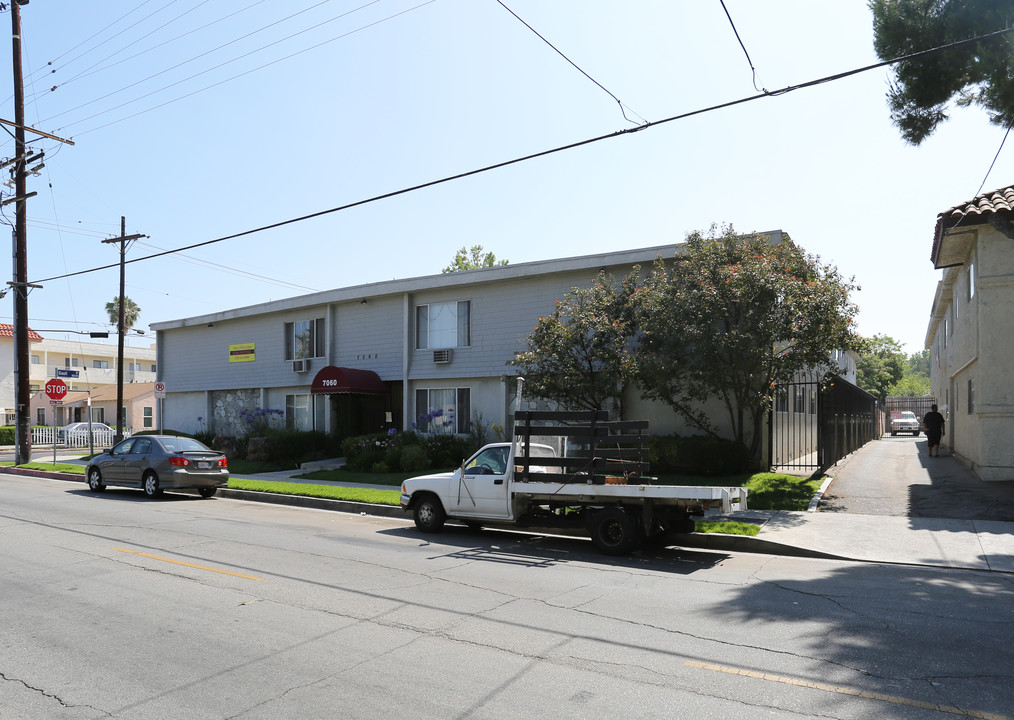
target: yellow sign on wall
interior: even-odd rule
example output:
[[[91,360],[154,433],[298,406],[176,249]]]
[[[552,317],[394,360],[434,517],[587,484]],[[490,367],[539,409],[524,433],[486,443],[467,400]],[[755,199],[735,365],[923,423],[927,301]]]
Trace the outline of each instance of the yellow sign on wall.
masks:
[[[241,343],[239,344],[233,344],[229,345],[229,362],[251,362],[255,360],[255,343]]]

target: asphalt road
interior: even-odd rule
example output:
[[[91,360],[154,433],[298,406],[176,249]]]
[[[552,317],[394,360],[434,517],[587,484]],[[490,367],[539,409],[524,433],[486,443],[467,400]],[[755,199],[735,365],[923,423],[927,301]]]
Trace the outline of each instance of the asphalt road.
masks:
[[[440,535],[421,536],[407,521],[182,495],[147,500],[130,489],[91,494],[81,485],[0,474],[0,609],[0,718],[37,718],[666,718],[942,718],[962,712],[1009,714],[1014,706],[1014,649],[1009,641],[1014,591],[1009,575],[667,549],[620,559],[595,555],[587,541],[491,531],[475,534],[455,527]]]

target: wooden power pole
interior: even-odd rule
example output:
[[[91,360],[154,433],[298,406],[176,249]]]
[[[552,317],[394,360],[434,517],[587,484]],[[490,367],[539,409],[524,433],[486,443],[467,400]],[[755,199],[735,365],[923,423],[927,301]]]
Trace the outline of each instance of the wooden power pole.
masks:
[[[147,236],[142,234],[126,235],[125,230],[125,217],[121,216],[121,233],[119,237],[111,238],[101,241],[105,243],[120,243],[120,249],[118,311],[118,344],[117,367],[117,405],[116,412],[117,422],[114,443],[119,443],[123,438],[124,419],[123,414],[123,368],[125,325],[125,255],[128,242]]]

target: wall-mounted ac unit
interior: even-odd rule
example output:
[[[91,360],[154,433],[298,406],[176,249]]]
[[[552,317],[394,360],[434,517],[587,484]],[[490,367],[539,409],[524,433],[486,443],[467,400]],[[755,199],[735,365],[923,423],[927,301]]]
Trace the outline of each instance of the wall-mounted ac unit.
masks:
[[[433,361],[437,364],[446,364],[451,362],[453,357],[453,351],[449,349],[442,350],[435,350],[433,353]]]
[[[299,373],[308,372],[310,369],[310,360],[306,359],[301,359],[292,361],[292,371]]]

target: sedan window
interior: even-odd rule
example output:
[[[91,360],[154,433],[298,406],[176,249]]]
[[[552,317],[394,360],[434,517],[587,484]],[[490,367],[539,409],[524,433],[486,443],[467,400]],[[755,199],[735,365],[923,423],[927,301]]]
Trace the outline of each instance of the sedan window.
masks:
[[[135,441],[133,438],[131,438],[122,442],[118,445],[113,448],[112,453],[114,455],[121,455],[130,454],[131,448]]]
[[[152,449],[152,441],[148,438],[138,438],[135,442],[131,451],[134,454],[149,454]]]

